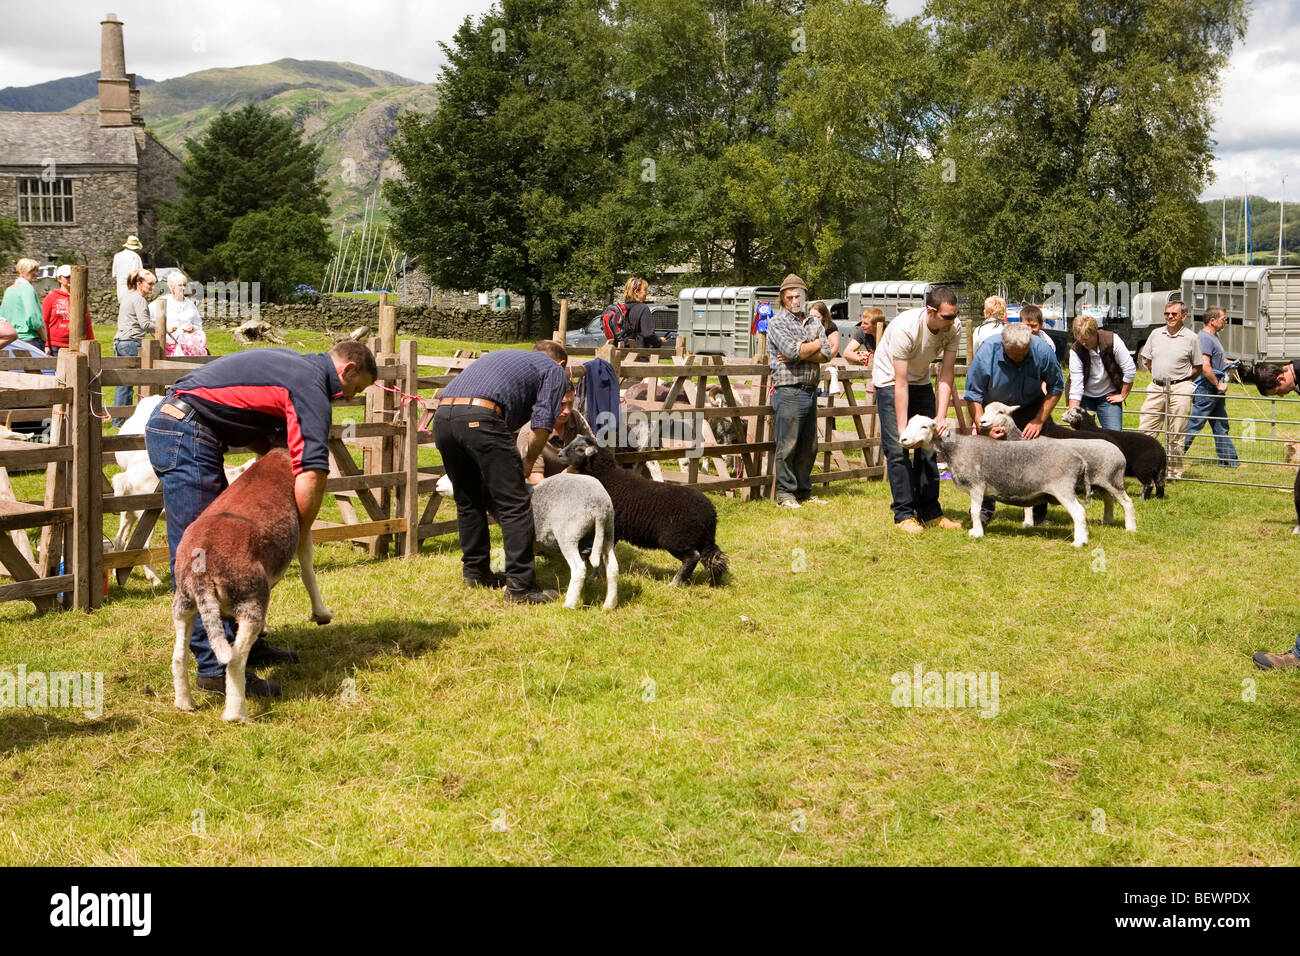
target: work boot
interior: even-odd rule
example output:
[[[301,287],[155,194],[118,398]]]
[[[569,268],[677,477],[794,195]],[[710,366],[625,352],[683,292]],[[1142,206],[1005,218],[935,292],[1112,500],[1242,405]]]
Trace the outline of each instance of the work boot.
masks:
[[[270,666],[281,664],[299,664],[299,656],[296,651],[280,649],[269,644],[263,637],[259,636],[250,649],[247,665],[255,667]]]
[[[500,589],[508,584],[505,574],[489,573],[483,577],[477,577],[466,575],[462,579],[467,586],[474,587],[482,587],[494,589]]]
[[[553,590],[544,590],[518,591],[507,588],[505,592],[505,598],[508,603],[535,604],[543,604],[551,602],[558,598],[558,592]]]
[[[896,529],[903,532],[911,534],[919,534],[924,532],[924,527],[914,518],[908,518],[896,523]]]
[[[1257,667],[1261,669],[1279,669],[1300,666],[1300,657],[1296,656],[1293,650],[1289,650],[1281,655],[1268,652],[1256,652],[1252,657]]]
[[[946,517],[942,515],[924,522],[924,527],[934,527],[948,531],[962,529],[962,524]]]
[[[246,696],[253,697],[279,697],[281,693],[281,686],[278,682],[263,679],[251,673],[246,673],[245,690]],[[223,696],[225,692],[226,679],[224,674],[215,676],[198,676],[196,680],[196,688]]]

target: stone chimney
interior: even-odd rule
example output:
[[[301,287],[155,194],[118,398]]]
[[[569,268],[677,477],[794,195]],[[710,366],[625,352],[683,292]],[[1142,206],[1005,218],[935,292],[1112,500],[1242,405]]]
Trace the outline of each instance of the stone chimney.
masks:
[[[134,95],[134,77],[126,75],[122,22],[117,19],[115,13],[108,13],[105,20],[101,22],[101,75],[98,81],[99,111],[99,122],[101,126],[131,126],[138,111],[138,94]]]

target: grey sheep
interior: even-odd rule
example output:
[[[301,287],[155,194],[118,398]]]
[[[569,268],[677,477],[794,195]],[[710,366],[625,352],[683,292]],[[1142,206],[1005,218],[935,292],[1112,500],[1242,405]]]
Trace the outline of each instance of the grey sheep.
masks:
[[[1126,531],[1136,531],[1135,509],[1124,487],[1126,461],[1123,452],[1111,444],[1098,438],[1086,438],[1076,432],[1056,426],[1053,435],[1063,434],[1070,437],[1040,437],[1034,441],[1066,442],[1085,459],[1088,466],[1090,485],[1102,490],[1105,507],[1103,521],[1107,523],[1113,522],[1113,506],[1118,501],[1125,514]],[[1023,439],[1021,432],[1012,419],[1012,414],[1020,407],[994,402],[987,405],[979,422],[981,428],[1001,426],[1006,429],[1008,439],[1014,441]],[[1033,527],[1032,511],[1026,509],[1025,527]]]
[[[1074,522],[1073,547],[1081,547],[1088,542],[1086,514],[1078,495],[1087,501],[1090,487],[1088,467],[1083,457],[1066,443],[1043,440],[1006,442],[975,436],[957,434],[951,430],[945,435],[938,434],[938,424],[932,418],[917,415],[911,418],[898,439],[905,449],[923,448],[934,452],[947,462],[956,484],[970,495],[972,520],[971,537],[983,537],[984,531],[980,515],[981,501],[987,495],[1007,504],[1028,507],[1053,498],[1065,508]]]

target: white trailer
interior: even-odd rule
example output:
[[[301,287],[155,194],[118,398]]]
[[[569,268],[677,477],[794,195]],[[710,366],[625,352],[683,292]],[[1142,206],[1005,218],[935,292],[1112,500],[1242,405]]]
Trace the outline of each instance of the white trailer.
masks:
[[[703,287],[682,289],[678,298],[678,334],[685,342],[686,349],[691,352],[754,357],[758,338],[751,332],[759,305],[767,302],[776,312],[779,293],[779,286],[757,287]]]
[[[1190,328],[1198,329],[1209,306],[1222,306],[1227,314],[1228,324],[1220,334],[1226,354],[1253,362],[1290,359],[1300,356],[1300,266],[1215,266],[1190,268],[1184,271],[1181,282],[1181,298],[1188,308]]]

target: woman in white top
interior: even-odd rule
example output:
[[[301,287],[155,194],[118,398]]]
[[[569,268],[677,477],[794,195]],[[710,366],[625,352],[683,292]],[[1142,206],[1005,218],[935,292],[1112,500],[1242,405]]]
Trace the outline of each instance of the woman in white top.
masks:
[[[182,272],[177,270],[169,274],[167,281],[169,292],[155,300],[149,307],[155,323],[165,307],[167,331],[166,354],[206,355],[206,336],[202,334],[202,318],[196,304],[184,295],[189,278]]]
[[[1102,428],[1122,430],[1122,408],[1136,374],[1136,366],[1121,336],[1099,329],[1095,317],[1080,314],[1074,321],[1075,342],[1070,349],[1069,358],[1070,372],[1068,402],[1070,408],[1082,405],[1085,411],[1093,412]]]
[[[996,334],[1000,335],[1002,328],[1007,324],[1007,308],[1005,299],[997,295],[986,298],[984,305],[984,322],[973,330],[972,356],[986,339]]]

